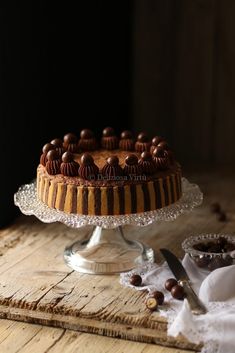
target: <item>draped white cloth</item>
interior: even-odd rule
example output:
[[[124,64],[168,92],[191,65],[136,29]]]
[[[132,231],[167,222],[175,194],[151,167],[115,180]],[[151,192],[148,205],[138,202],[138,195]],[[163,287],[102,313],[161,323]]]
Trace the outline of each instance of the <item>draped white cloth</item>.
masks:
[[[172,298],[171,294],[165,290],[164,286],[166,279],[174,277],[166,263],[160,266],[156,264],[146,264],[139,268],[120,275],[120,283],[125,286],[129,286],[138,290],[142,290],[146,289],[150,292],[154,290],[159,290],[163,292],[165,296],[165,300],[169,305],[159,307],[159,313],[168,318],[168,335],[172,336],[176,336],[180,333],[194,343],[198,343],[203,342],[202,353],[235,353],[235,265],[230,266],[217,269],[210,273],[197,267],[189,256],[186,254],[182,262],[188,274],[194,289],[209,311],[206,314],[198,316],[191,313],[187,300],[181,301]],[[142,276],[143,283],[141,287],[134,287],[129,284],[129,278],[134,272]]]

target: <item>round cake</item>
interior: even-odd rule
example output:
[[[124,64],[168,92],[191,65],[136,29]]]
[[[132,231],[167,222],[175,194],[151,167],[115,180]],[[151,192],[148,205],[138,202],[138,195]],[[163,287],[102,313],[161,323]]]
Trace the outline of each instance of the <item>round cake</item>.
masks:
[[[151,140],[143,131],[135,140],[130,131],[123,131],[119,139],[111,127],[103,129],[103,134],[100,140],[96,138],[91,130],[85,129],[80,132],[80,138],[71,133],[66,134],[63,139],[56,138],[43,146],[40,162],[37,171],[37,198],[50,207],[70,214],[91,215],[121,215],[144,212],[158,209],[169,205],[177,201],[181,196],[181,167],[175,159],[172,151],[164,138],[156,136]]]

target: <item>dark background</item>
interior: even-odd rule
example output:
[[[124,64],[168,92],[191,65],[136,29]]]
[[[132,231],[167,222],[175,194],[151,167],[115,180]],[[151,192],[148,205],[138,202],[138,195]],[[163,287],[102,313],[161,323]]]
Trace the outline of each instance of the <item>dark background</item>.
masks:
[[[0,207],[0,226],[4,225],[19,212],[13,202],[13,195],[20,185],[29,182],[35,177],[36,169],[43,144],[70,131],[78,134],[83,127],[91,128],[99,134],[105,126],[112,126],[119,132],[129,127],[136,133],[143,129],[152,136],[158,134],[166,137],[175,151],[178,159],[184,167],[196,164],[221,166],[235,163],[234,133],[235,129],[235,2],[231,0],[178,0],[127,0],[122,1],[100,1],[78,2],[76,8],[66,3],[61,4],[43,1],[14,5],[10,4],[0,5],[1,40],[0,45],[0,109],[1,152]]]

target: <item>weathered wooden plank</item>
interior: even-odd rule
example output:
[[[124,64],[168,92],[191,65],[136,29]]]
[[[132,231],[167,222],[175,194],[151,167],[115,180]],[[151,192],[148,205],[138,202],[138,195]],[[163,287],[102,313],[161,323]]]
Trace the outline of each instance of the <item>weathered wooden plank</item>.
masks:
[[[67,314],[62,316],[58,314],[42,312],[3,306],[0,305],[0,316],[1,318],[40,324],[48,326],[54,326],[84,332],[99,334],[111,337],[115,337],[135,341],[159,344],[167,346],[177,347],[185,349],[192,349],[199,350],[199,346],[189,342],[182,337],[175,338],[167,337],[166,331],[154,328],[148,328],[142,329],[141,327],[137,327],[125,324],[126,325],[104,321],[92,317],[88,318],[74,317]]]
[[[13,324],[2,332],[1,331],[0,340],[0,347],[1,352],[12,352],[16,351],[20,348],[18,347],[23,347],[27,342],[41,330],[42,330],[42,327],[35,325],[30,331],[30,332],[25,331],[25,326],[22,322],[18,327],[18,331],[15,330],[16,324],[17,323],[13,323]]]
[[[34,352],[47,353],[74,353],[80,352],[93,353],[95,348],[95,353],[114,353],[118,351],[125,353],[184,353],[186,352],[178,349],[137,342],[133,342],[120,339],[95,335],[56,328],[48,327],[34,324],[34,325],[2,319],[0,322],[0,338],[5,330],[4,341],[0,343],[0,351],[6,353],[14,353],[18,352],[23,353],[30,353]],[[15,342],[16,343],[12,344],[11,330],[14,330]],[[17,340],[20,335],[21,339]]]
[[[66,330],[58,329],[50,327],[46,327],[39,325],[32,325],[26,324],[22,322],[18,322],[6,320],[0,320],[0,351],[3,353],[9,353],[22,352],[26,353],[39,352],[44,352],[51,347],[62,338],[62,337]]]
[[[141,334],[140,341],[151,342],[176,345],[177,344],[181,347],[185,347],[185,341],[174,343],[174,340],[170,342],[166,335],[166,323],[164,319],[150,314],[144,306],[144,293],[139,293],[132,290],[123,288],[119,285],[118,276],[90,276],[71,272],[62,261],[62,253],[67,240],[63,232],[54,239],[53,237],[45,243],[44,238],[48,236],[47,232],[40,232],[38,236],[42,237],[40,248],[37,244],[35,253],[30,247],[28,256],[22,256],[22,260],[18,262],[8,270],[2,271],[1,277],[0,300],[2,306],[0,310],[1,317],[68,328],[87,332],[100,333],[112,336],[136,340],[144,326],[146,332]],[[13,250],[18,251],[18,246],[11,248],[2,258],[13,257]],[[61,225],[61,231],[65,227]],[[19,246],[19,251],[23,250]]]

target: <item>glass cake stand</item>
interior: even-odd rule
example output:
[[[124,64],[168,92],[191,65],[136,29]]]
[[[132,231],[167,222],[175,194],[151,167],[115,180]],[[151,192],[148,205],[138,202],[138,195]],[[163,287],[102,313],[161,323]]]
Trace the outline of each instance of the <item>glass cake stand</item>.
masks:
[[[15,205],[19,207],[22,213],[26,215],[33,215],[43,222],[47,223],[56,222],[61,222],[70,227],[77,228],[90,225],[94,226],[90,236],[89,240],[79,240],[65,248],[64,255],[65,262],[72,268],[79,272],[94,274],[109,274],[122,272],[131,270],[144,262],[154,262],[154,253],[152,249],[136,240],[128,240],[128,234],[124,234],[123,225],[145,226],[158,221],[173,221],[181,214],[191,211],[195,207],[200,205],[203,199],[203,195],[198,185],[190,183],[187,179],[182,178],[182,197],[176,203],[158,210],[135,214],[115,216],[94,216],[70,214],[50,208],[46,205],[37,199],[36,190],[36,182],[21,186],[14,196]]]

